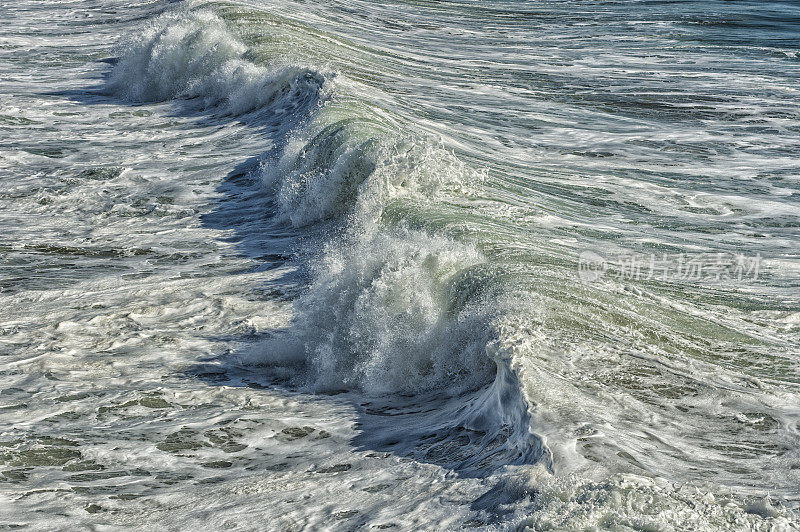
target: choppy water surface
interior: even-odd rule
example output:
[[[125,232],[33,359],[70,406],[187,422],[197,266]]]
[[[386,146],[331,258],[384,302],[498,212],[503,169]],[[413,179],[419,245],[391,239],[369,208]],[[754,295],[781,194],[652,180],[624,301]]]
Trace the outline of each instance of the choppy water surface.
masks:
[[[800,252],[800,8],[796,2],[405,1],[404,2],[8,2],[0,4],[0,228],[0,433],[0,518],[4,526],[53,529],[97,527],[289,529],[506,529],[791,530],[800,526]],[[649,259],[668,269],[657,276]]]

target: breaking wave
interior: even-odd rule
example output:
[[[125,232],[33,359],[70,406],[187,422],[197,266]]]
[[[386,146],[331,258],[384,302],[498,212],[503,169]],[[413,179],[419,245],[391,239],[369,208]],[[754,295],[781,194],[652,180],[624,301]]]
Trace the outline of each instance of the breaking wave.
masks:
[[[464,164],[438,140],[411,134],[370,104],[367,92],[340,74],[307,67],[258,65],[218,15],[205,11],[163,15],[121,46],[120,59],[107,81],[107,91],[133,102],[180,100],[193,107],[231,116],[254,112],[273,123],[286,123],[265,140],[272,148],[255,173],[271,196],[278,219],[300,231],[309,226],[325,224],[324,237],[305,240],[307,247],[298,254],[311,277],[307,289],[295,300],[292,325],[250,351],[245,362],[269,367],[312,391],[356,390],[371,396],[436,393],[459,401],[444,404],[440,415],[427,416],[410,434],[417,441],[437,437],[425,445],[447,449],[469,430],[469,452],[455,460],[453,453],[440,452],[438,460],[466,472],[486,471],[511,463],[543,462],[549,466],[549,451],[530,428],[531,402],[524,400],[514,360],[517,355],[505,336],[514,303],[486,272],[484,255],[471,244],[415,227],[414,215],[387,214],[386,207],[407,199],[408,204],[434,201],[442,191],[463,188],[480,179],[482,174]]]

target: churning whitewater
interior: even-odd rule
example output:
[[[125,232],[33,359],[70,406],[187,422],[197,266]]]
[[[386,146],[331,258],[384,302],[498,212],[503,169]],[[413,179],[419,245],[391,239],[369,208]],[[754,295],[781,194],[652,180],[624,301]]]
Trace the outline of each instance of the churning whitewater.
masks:
[[[800,299],[798,293],[800,94],[800,10],[786,2],[559,2],[510,0],[490,5],[469,1],[423,2],[100,2],[81,0],[68,3],[20,2],[0,7],[10,29],[0,37],[0,126],[7,138],[0,153],[3,296],[2,323],[2,523],[40,529],[95,527],[290,529],[792,530],[800,526]],[[614,272],[614,256],[635,270]],[[682,276],[668,276],[672,261],[682,268]],[[587,276],[586,261],[603,266]]]

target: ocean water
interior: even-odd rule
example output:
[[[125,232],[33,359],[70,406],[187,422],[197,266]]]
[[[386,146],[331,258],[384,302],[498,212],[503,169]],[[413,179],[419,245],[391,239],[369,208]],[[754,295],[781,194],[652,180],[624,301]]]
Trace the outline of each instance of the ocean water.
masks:
[[[18,0],[0,3],[0,517],[3,528],[63,529],[422,530],[797,530],[800,524],[800,8],[796,1],[510,0],[489,3],[470,0],[151,2]]]

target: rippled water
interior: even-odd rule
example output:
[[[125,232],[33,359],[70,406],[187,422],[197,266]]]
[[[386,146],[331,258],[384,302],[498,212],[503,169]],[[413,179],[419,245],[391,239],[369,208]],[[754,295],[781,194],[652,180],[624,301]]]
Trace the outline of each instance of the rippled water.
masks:
[[[95,527],[291,529],[723,529],[797,529],[800,476],[800,202],[800,9],[796,2],[521,1],[255,2],[100,2],[96,1],[0,3],[0,226],[0,412],[0,519],[4,525],[48,529]]]

